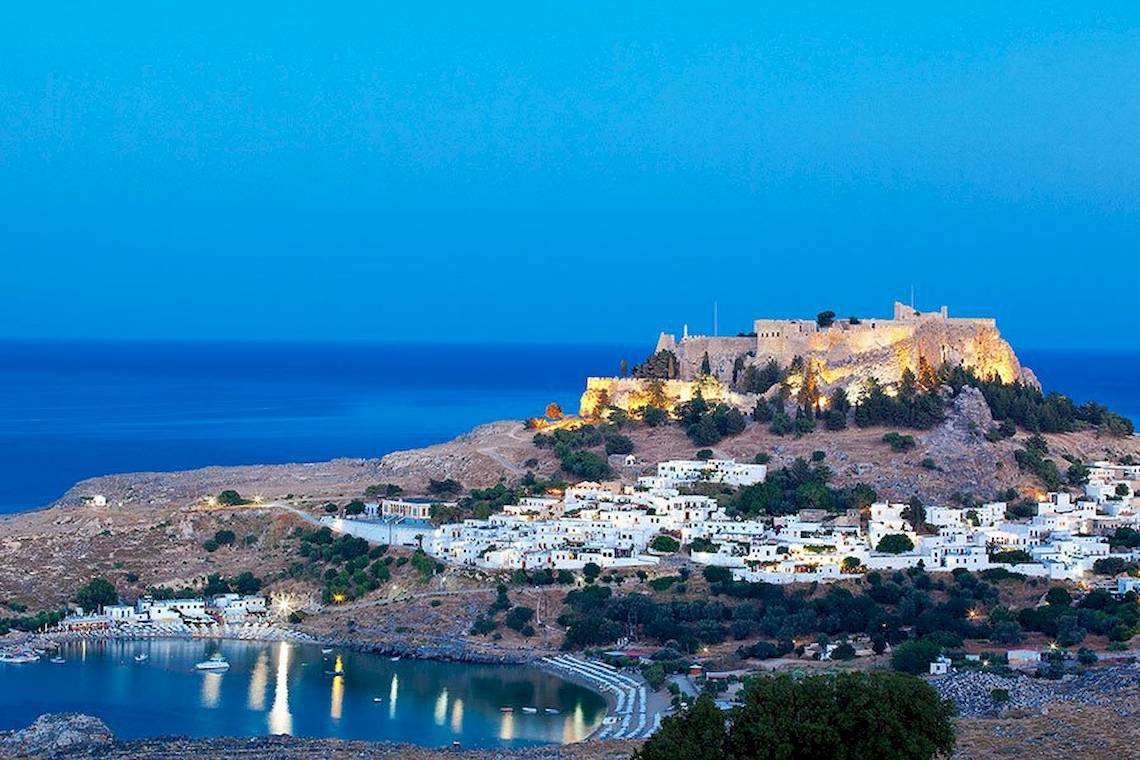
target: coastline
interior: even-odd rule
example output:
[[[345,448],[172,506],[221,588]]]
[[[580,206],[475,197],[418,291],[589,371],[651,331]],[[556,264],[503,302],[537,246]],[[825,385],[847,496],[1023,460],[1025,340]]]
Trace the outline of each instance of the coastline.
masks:
[[[4,636],[9,641],[40,650],[53,650],[63,643],[86,641],[131,641],[164,640],[189,641],[214,640],[272,643],[279,642],[338,648],[360,653],[427,661],[506,666],[527,665],[589,690],[603,699],[606,705],[602,719],[592,731],[574,743],[597,741],[609,738],[645,738],[641,734],[646,726],[655,728],[656,721],[646,722],[636,736],[608,736],[623,715],[631,715],[635,698],[630,688],[618,688],[618,678],[634,679],[598,662],[567,654],[545,654],[536,651],[530,656],[494,656],[464,647],[457,652],[401,644],[397,642],[381,643],[335,637],[322,637],[279,626],[254,626],[242,632],[209,630],[202,632],[155,631],[148,634],[137,634],[107,630],[81,632],[67,631]],[[626,726],[627,732],[635,726]]]

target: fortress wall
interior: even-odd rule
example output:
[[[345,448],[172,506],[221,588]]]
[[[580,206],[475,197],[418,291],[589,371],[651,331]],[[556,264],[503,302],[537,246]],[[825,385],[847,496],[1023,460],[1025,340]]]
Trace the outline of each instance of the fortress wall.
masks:
[[[692,336],[681,341],[673,351],[678,355],[680,379],[685,380],[695,380],[699,374],[704,355],[708,352],[711,374],[725,383],[731,383],[733,366],[737,358],[755,349],[757,339],[750,337],[724,337]]]
[[[580,401],[579,416],[586,418],[595,417],[604,406],[614,406],[635,414],[651,404],[653,381],[638,378],[590,377]],[[703,397],[710,402],[723,402],[749,412],[755,404],[755,398],[733,392],[712,377],[700,381],[672,380],[660,381],[667,411],[671,411],[678,405],[693,399],[699,389]]]
[[[896,319],[865,319],[856,324],[840,319],[827,328],[819,328],[814,320],[755,320],[755,337],[687,337],[678,342],[663,333],[657,348],[669,346],[677,356],[682,380],[697,379],[703,357],[707,351],[713,375],[726,384],[731,383],[734,360],[751,352],[745,363],[762,366],[772,359],[786,368],[797,355],[814,361],[826,386],[850,388],[873,376],[886,385],[897,383],[906,368],[917,373],[921,358],[936,367],[944,361],[967,366],[983,377],[995,373],[1007,382],[1020,380],[1036,386],[1036,377],[1021,367],[1011,347],[1002,337],[993,318],[949,318],[945,307],[938,312],[918,313],[906,305],[896,304]]]

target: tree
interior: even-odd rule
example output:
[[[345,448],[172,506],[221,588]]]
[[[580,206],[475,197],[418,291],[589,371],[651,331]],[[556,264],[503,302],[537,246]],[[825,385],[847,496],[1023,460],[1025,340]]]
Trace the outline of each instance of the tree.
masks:
[[[358,500],[352,500],[345,507],[345,515],[359,515],[364,513],[365,509],[364,503]]]
[[[942,647],[936,642],[929,640],[907,640],[895,647],[891,657],[891,667],[895,670],[916,675],[928,673],[930,664],[941,654]]]
[[[605,440],[605,451],[607,455],[622,455],[631,454],[634,450],[634,443],[632,439],[622,434],[614,433],[607,436]]]
[[[428,492],[434,494],[456,495],[462,491],[462,486],[457,480],[450,478],[442,480],[429,479]]]
[[[1072,603],[1072,596],[1063,586],[1056,586],[1049,589],[1045,597],[1047,604],[1054,607],[1069,607]]]
[[[250,502],[241,496],[237,491],[228,489],[220,492],[216,498],[217,505],[226,506],[238,506],[247,504]]]
[[[1136,566],[1120,557],[1103,557],[1094,561],[1093,568],[1093,572],[1099,575],[1104,575],[1113,576],[1121,574]]]
[[[656,427],[668,422],[668,414],[663,408],[651,405],[644,408],[642,414],[642,418],[645,423],[651,427]]]
[[[882,441],[888,444],[893,452],[903,452],[915,448],[916,442],[913,436],[900,434],[897,432],[888,432],[882,436]]]
[[[1022,640],[1022,628],[1018,622],[1011,620],[998,622],[994,626],[990,638],[994,641],[1000,643],[1010,645],[1019,644]]]
[[[691,425],[686,429],[686,433],[692,442],[698,445],[712,445],[718,443],[722,437],[714,419],[711,415],[704,415],[695,423]]]
[[[571,475],[575,475],[588,480],[601,480],[609,477],[613,474],[612,469],[604,458],[592,451],[572,451],[561,457],[560,464],[562,470]]]
[[[550,403],[546,406],[545,415],[548,419],[555,420],[560,420],[563,416],[563,411],[559,404],[555,403]]]
[[[244,571],[233,579],[232,586],[235,592],[244,595],[249,595],[257,593],[262,588],[262,581],[249,571]]]
[[[1070,485],[1078,486],[1087,483],[1090,472],[1088,467],[1084,464],[1080,462],[1075,462],[1067,468],[1066,477]]]
[[[711,369],[710,360],[707,350],[703,355],[699,370],[702,375],[707,375],[711,374]]]
[[[697,451],[695,455],[696,459],[700,461],[707,461],[712,459],[714,454],[713,450],[706,448],[704,448]]]
[[[680,548],[680,543],[673,537],[665,534],[661,534],[654,537],[649,544],[649,547],[655,551],[663,553],[672,553],[677,552]]]
[[[587,582],[592,582],[601,574],[601,567],[597,564],[593,562],[586,562],[583,568],[583,575]]]
[[[725,756],[725,743],[727,735],[724,714],[716,706],[713,696],[703,692],[685,712],[665,717],[658,731],[639,749],[634,752],[634,760],[703,760]]]
[[[213,538],[214,542],[221,546],[222,545],[230,546],[236,541],[236,535],[232,530],[224,529],[216,532]]]
[[[116,604],[118,600],[118,594],[113,584],[105,578],[97,576],[76,592],[74,600],[85,612],[96,612],[104,606]]]
[[[884,553],[899,554],[911,551],[914,547],[913,541],[905,534],[888,534],[882,537],[876,547],[876,551]]]
[[[391,498],[401,496],[404,490],[398,485],[389,483],[377,484],[367,486],[364,491],[364,496],[368,498],[388,497]]]
[[[534,616],[534,610],[528,607],[520,606],[516,606],[509,611],[504,618],[504,622],[507,627],[520,632],[524,629]]]
[[[829,327],[834,323],[836,315],[834,311],[826,310],[821,312],[817,315],[816,320],[818,327],[823,328]]]
[[[722,755],[714,752],[704,757],[726,756],[738,760],[766,758],[888,758],[900,760],[926,760],[951,754],[954,748],[953,703],[940,698],[934,688],[919,679],[896,673],[849,673],[826,676],[813,676],[797,680],[787,675],[755,678],[746,688],[744,706],[734,713]]]
[[[903,519],[908,521],[916,532],[925,523],[926,517],[926,508],[917,495],[911,497],[907,505],[902,511],[901,515]]]

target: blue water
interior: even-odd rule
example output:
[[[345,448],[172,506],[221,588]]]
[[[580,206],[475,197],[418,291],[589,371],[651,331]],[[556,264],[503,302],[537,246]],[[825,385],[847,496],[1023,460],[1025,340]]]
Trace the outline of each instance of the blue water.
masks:
[[[486,421],[536,415],[552,400],[573,411],[587,375],[615,374],[620,360],[639,361],[651,346],[426,345],[422,344],[0,342],[0,513],[48,504],[81,478],[117,472],[184,469],[207,465],[318,461],[338,457],[377,457],[394,450],[440,442]],[[1094,398],[1140,423],[1140,353],[1021,350],[1019,355],[1049,389],[1056,389],[1081,402]]]
[[[1129,417],[1140,431],[1140,351],[1115,351],[1040,349],[1028,349],[1017,352],[1022,363],[1034,371],[1046,392],[1057,391],[1070,397],[1077,403],[1095,401],[1122,415]]]
[[[46,658],[32,664],[0,664],[0,730],[24,727],[46,712],[81,712],[101,717],[118,737],[126,739],[163,735],[214,736],[255,736],[277,734],[404,742],[441,748],[457,739],[465,748],[579,741],[602,721],[606,704],[598,694],[532,667],[494,666],[407,660],[392,662],[386,657],[350,652],[323,654],[318,647],[283,643],[180,641],[135,642],[82,642],[65,645],[61,653],[67,662],[53,665]],[[193,665],[220,649],[232,666],[223,673],[203,674]],[[140,651],[150,656],[143,664],[133,659]],[[523,712],[522,707],[538,707],[536,715]],[[345,674],[338,678],[326,673],[339,669]],[[560,711],[555,715],[544,713],[546,706]],[[513,707],[512,714],[500,711],[503,706]]]
[[[444,441],[483,422],[537,415],[552,401],[574,412],[587,374],[616,374],[621,358],[640,359],[646,348],[561,346],[290,343],[142,343],[0,342],[0,512],[32,508],[51,502],[79,479],[116,472],[177,470],[209,465],[320,461],[338,457],[377,457],[391,451]]]

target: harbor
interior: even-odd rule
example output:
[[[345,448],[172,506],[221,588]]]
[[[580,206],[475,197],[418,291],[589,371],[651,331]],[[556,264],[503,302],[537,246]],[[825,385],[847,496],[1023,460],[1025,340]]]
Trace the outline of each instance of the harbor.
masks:
[[[49,712],[81,712],[99,717],[121,738],[136,739],[167,734],[194,737],[288,735],[412,743],[423,746],[504,747],[577,742],[597,731],[607,717],[605,700],[576,679],[563,678],[544,668],[448,663],[387,657],[288,641],[265,642],[225,640],[115,638],[63,640],[56,648],[9,647],[0,666],[0,730],[18,728]]]

